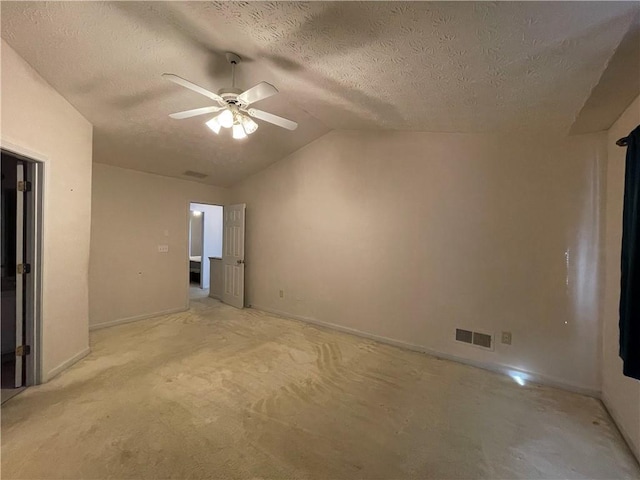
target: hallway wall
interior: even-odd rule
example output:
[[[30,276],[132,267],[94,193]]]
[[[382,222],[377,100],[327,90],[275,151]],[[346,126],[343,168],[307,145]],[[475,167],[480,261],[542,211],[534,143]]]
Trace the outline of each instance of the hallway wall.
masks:
[[[90,324],[92,329],[188,308],[189,203],[195,202],[225,204],[227,189],[95,163],[93,175],[93,195],[90,279]],[[168,253],[159,253],[158,248],[161,244],[169,247]]]
[[[210,264],[209,257],[222,257],[222,232],[223,210],[222,206],[197,203],[191,203],[191,209],[201,211],[202,226],[203,230],[202,259],[201,269],[203,289],[208,289],[210,286]]]

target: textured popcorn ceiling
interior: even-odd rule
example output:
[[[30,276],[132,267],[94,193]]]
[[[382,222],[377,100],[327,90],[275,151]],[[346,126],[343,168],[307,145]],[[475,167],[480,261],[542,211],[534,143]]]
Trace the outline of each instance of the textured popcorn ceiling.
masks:
[[[173,176],[190,169],[211,175],[204,182],[228,186],[280,159],[332,129],[392,129],[458,132],[516,132],[523,131],[568,133],[630,25],[638,4],[634,2],[309,2],[111,2],[2,2],[2,37],[95,126],[94,161]],[[275,84],[282,93],[256,106],[299,122],[300,128],[293,133],[261,122],[259,131],[243,142],[215,136],[203,125],[208,116],[179,121],[168,119],[168,113],[209,105],[207,99],[161,79],[163,71],[177,74],[213,90],[229,85],[229,69],[222,53],[233,50],[247,60],[238,68],[237,81],[244,88],[263,80]]]

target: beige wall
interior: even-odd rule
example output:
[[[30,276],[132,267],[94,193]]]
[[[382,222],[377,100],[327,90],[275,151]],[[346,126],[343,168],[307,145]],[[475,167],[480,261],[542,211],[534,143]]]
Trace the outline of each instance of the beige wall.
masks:
[[[375,335],[486,366],[516,368],[535,374],[540,378],[594,393],[599,391],[600,328],[598,322],[598,253],[601,186],[599,180],[606,153],[605,134],[556,139],[531,137],[397,132],[332,132],[233,188],[233,202],[247,202],[247,301],[253,306]],[[456,326],[500,335],[501,330],[513,332],[513,345],[497,344],[493,353],[452,341]]]
[[[92,327],[110,325],[165,312],[182,310],[188,307],[188,254],[189,202],[196,202],[223,204],[228,190],[197,183],[94,163],[93,178],[92,235],[90,273],[90,323]],[[158,253],[158,245],[169,245],[169,253]]]
[[[605,239],[605,289],[603,311],[603,339],[602,388],[603,400],[636,454],[640,459],[640,382],[622,375],[622,362],[619,356],[619,330],[618,326],[619,314],[621,239],[622,233],[622,214],[626,149],[615,145],[616,140],[629,134],[640,122],[640,96],[629,107],[608,132],[608,150]]]
[[[88,352],[88,278],[91,208],[92,125],[33,70],[3,39],[1,46],[2,69],[1,130],[3,147],[14,146],[23,153],[45,159],[43,266],[43,331],[42,374],[45,381]]]

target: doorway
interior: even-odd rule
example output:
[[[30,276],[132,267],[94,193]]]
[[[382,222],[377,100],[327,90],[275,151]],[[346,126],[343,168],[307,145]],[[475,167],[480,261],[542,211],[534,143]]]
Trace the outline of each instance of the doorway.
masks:
[[[223,226],[223,206],[198,203],[191,202],[189,206],[189,295],[190,301],[208,297],[220,298],[221,292],[222,232]]]
[[[1,242],[1,377],[1,399],[3,403],[19,393],[26,387],[40,382],[40,327],[40,272],[42,217],[42,185],[43,163],[2,148],[0,169],[1,179],[1,200],[0,213],[2,237]]]

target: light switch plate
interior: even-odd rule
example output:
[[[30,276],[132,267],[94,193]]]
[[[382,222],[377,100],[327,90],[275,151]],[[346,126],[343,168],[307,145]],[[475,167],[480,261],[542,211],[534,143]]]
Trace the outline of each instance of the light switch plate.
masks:
[[[168,253],[169,249],[169,246],[167,245],[158,245],[158,252],[161,253]]]

